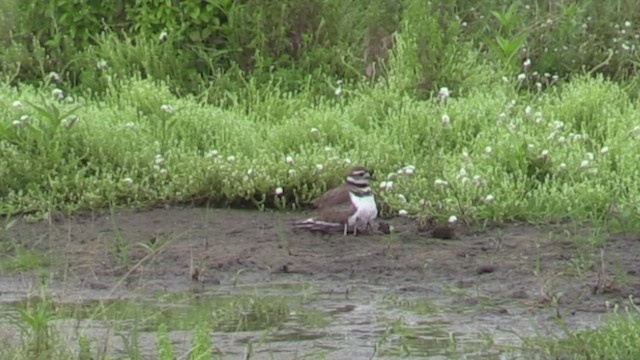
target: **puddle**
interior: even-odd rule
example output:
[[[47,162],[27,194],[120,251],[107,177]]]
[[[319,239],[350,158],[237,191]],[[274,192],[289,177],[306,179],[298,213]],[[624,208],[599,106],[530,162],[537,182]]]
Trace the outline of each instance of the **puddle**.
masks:
[[[522,337],[563,333],[563,327],[574,330],[594,328],[607,318],[603,302],[622,303],[640,287],[636,275],[639,269],[634,255],[640,250],[640,243],[618,238],[607,239],[604,271],[596,266],[600,248],[577,248],[573,240],[550,238],[549,232],[566,233],[567,229],[513,226],[496,231],[459,230],[457,240],[437,240],[415,231],[415,225],[406,219],[392,219],[396,234],[353,237],[296,234],[275,224],[284,216],[267,213],[194,209],[164,209],[122,214],[115,220],[102,213],[68,218],[52,224],[19,222],[10,235],[30,250],[28,254],[41,253],[52,257],[36,263],[49,265],[26,271],[1,274],[0,282],[0,334],[16,334],[15,322],[44,277],[53,298],[51,324],[71,347],[77,348],[82,335],[90,339],[94,351],[103,350],[119,359],[131,351],[130,339],[136,339],[141,358],[157,358],[157,330],[165,325],[177,356],[183,356],[191,350],[194,328],[207,323],[214,348],[224,358],[245,358],[249,352],[252,359],[347,358],[359,359],[408,357],[435,359],[463,358],[478,359],[514,358]],[[627,273],[626,280],[595,294],[593,290],[593,278],[618,276],[621,268]],[[151,239],[168,239],[153,251],[143,245]],[[127,245],[127,264],[115,250],[115,243]],[[576,276],[576,261],[594,261],[580,265],[581,276]],[[20,341],[17,337],[6,336],[7,341]]]

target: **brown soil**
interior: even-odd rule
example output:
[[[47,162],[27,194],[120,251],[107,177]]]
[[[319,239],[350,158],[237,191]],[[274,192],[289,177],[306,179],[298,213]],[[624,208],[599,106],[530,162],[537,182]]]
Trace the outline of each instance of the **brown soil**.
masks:
[[[605,240],[597,246],[587,244],[593,230],[575,226],[553,226],[511,225],[485,230],[457,227],[454,239],[433,239],[429,233],[417,231],[416,225],[411,219],[399,218],[388,220],[395,230],[389,235],[380,233],[345,237],[341,234],[323,234],[292,231],[291,222],[304,218],[304,214],[192,208],[164,208],[142,211],[123,211],[111,220],[109,213],[80,214],[36,223],[18,222],[10,231],[10,235],[29,247],[47,251],[58,261],[52,268],[52,280],[65,289],[58,296],[97,298],[126,295],[142,290],[207,291],[223,285],[291,281],[300,281],[332,284],[332,291],[347,292],[354,283],[382,286],[397,294],[420,296],[448,306],[472,307],[482,304],[482,311],[508,323],[516,303],[521,314],[551,313],[567,318],[583,313],[604,313],[606,301],[623,304],[629,295],[640,296],[640,264],[637,260],[640,244],[637,236],[604,234]],[[0,276],[0,302],[26,296],[24,284],[28,274]],[[117,254],[128,249],[131,267],[124,267]],[[141,244],[162,249],[149,256],[150,250]],[[117,245],[120,238],[127,245]]]

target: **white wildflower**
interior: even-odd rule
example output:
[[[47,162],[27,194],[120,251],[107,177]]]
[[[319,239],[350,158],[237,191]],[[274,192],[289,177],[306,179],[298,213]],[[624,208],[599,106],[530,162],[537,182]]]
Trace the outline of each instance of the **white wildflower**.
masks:
[[[406,210],[402,209],[400,211],[399,209],[398,215],[403,217],[408,215],[408,212]]]
[[[22,126],[24,124],[22,123],[18,120],[14,120],[12,123],[12,126],[17,128]]]
[[[343,87],[339,86],[334,90],[334,95],[337,96],[341,96],[342,92],[342,88]]]
[[[560,130],[564,129],[565,125],[564,122],[556,120],[552,124],[552,128],[555,130]]]
[[[172,106],[167,104],[163,104],[162,106],[161,104],[160,110],[163,112],[171,114],[172,113],[175,111],[173,107]]]
[[[384,190],[391,190],[393,186],[393,181],[384,181],[380,183],[379,187]]]
[[[287,164],[291,164],[290,165],[294,163],[294,160],[292,156],[287,156],[285,160]]]
[[[402,194],[398,194],[398,199],[401,201],[399,202],[406,203],[407,201],[406,197]]]
[[[12,107],[19,110],[22,109],[23,109],[23,104],[19,101],[17,100],[12,103]]]
[[[294,169],[290,169],[289,168],[288,173],[290,176],[294,176],[296,174],[296,170]]]
[[[29,122],[30,118],[28,115],[22,115],[20,118],[20,122],[21,124],[25,124]]]
[[[444,188],[448,186],[448,182],[442,179],[436,179],[434,182],[434,186],[437,187]]]
[[[99,70],[103,70],[107,69],[108,65],[106,60],[102,59],[101,59],[97,62],[96,66]]]
[[[344,164],[347,165],[351,164],[351,160],[347,158],[348,159],[344,159]]]
[[[485,151],[486,154],[491,154],[492,152],[492,148],[491,146],[487,146],[484,151]]]
[[[582,168],[586,168],[589,167],[590,163],[590,161],[588,160],[583,160],[581,163],[580,167]]]
[[[586,156],[589,161],[593,161],[595,157],[596,156],[592,153],[591,152],[587,152],[586,155]]]
[[[159,170],[160,174],[165,175],[169,172],[168,171],[166,168],[163,168]]]
[[[281,187],[277,187],[275,190],[275,194],[278,196],[282,196],[284,192],[283,188]]]
[[[61,81],[61,77],[58,73],[54,72],[50,72],[48,78],[49,76],[49,79],[55,82],[59,82]]]
[[[483,182],[482,177],[479,175],[474,175],[472,179],[472,182],[476,185],[481,185]]]
[[[532,112],[532,107],[530,106],[526,106],[524,111],[526,116],[531,116]]]
[[[605,154],[608,153],[609,149],[609,147],[605,146],[602,148],[601,148],[600,152],[601,154]]]
[[[453,215],[449,217],[448,221],[451,225],[452,224],[456,223],[458,219],[457,218],[455,215]]]
[[[249,176],[249,177],[253,176],[254,172],[255,171],[251,168],[247,170],[247,176]]]
[[[629,21],[625,21],[624,24],[625,27],[631,27],[631,22]]]
[[[521,82],[525,80],[526,80],[526,74],[522,73],[517,76],[517,80]]]
[[[324,167],[322,164],[316,164],[315,169],[316,167],[316,171],[320,172],[321,171],[325,168]]]
[[[227,157],[227,161],[231,163],[235,162],[236,159],[235,156],[232,155]]]
[[[542,91],[543,86],[541,82],[536,82],[535,84],[536,88],[538,91]]]
[[[125,128],[130,129],[134,129],[136,127],[135,123],[131,122],[129,122],[125,124]]]
[[[167,40],[168,38],[168,33],[166,31],[162,31],[159,36],[159,38],[158,38],[160,42],[163,42]]]
[[[450,92],[448,88],[446,87],[441,87],[438,93],[438,98],[442,101],[446,101],[450,96]]]
[[[491,194],[487,195],[483,200],[484,202],[488,204],[493,202],[494,200],[494,196]]]
[[[319,130],[318,129],[314,127],[313,129],[312,127],[310,131],[312,135],[313,133],[314,135],[319,133]]]
[[[163,165],[165,161],[165,160],[162,155],[158,154],[155,157],[155,164],[158,165]]]
[[[125,185],[130,186],[132,186],[134,182],[132,178],[127,177],[127,178],[122,179],[122,181]]]
[[[557,139],[558,143],[562,144],[566,142],[566,138],[563,136],[561,136]]]
[[[545,157],[546,159],[549,155],[549,150],[545,149],[541,152],[541,153],[540,157],[544,159]]]
[[[532,64],[530,59],[528,57],[523,63],[523,67],[526,69],[528,69],[531,65]]]
[[[55,88],[52,92],[52,96],[61,100],[62,99],[64,98],[64,94],[63,90],[59,89],[60,88]]]
[[[462,154],[462,158],[465,160],[469,159],[469,153],[467,151],[463,151]]]
[[[442,124],[445,125],[445,126],[450,124],[450,117],[446,114],[445,113],[442,117]]]
[[[560,171],[562,171],[566,170],[567,166],[565,163],[560,163],[558,167]]]
[[[557,75],[553,75],[552,77],[552,81],[554,81],[554,82],[559,80],[559,76]]]
[[[63,120],[61,124],[63,127],[68,128],[69,128],[75,124],[79,119],[80,118],[76,115],[71,115]]]

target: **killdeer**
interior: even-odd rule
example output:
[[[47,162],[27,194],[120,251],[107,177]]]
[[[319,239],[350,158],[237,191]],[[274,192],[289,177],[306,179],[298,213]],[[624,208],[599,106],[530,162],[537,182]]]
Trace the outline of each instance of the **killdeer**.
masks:
[[[377,217],[378,213],[374,195],[369,185],[372,178],[371,173],[365,168],[361,166],[356,166],[351,171],[347,177],[345,183],[338,187],[328,191],[324,194],[311,202],[311,205],[316,208],[315,216],[306,220],[294,223],[296,227],[311,230],[327,230],[338,227],[343,226],[345,237],[349,227],[353,227],[353,234],[357,236],[358,223],[364,223],[366,229],[372,229],[372,221]]]

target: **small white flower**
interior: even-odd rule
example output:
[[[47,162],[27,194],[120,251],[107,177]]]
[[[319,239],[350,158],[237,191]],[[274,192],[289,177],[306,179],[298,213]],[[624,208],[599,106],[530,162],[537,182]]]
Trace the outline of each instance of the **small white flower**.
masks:
[[[553,75],[552,77],[552,81],[554,81],[554,82],[559,80],[559,76],[557,75]]]
[[[289,169],[288,172],[289,175],[292,176],[296,174],[296,170],[294,169]]]
[[[71,115],[62,121],[61,125],[66,128],[70,128],[72,126],[78,121],[79,117],[75,115]]]
[[[108,65],[105,59],[100,59],[97,63],[96,67],[100,70],[104,70],[107,69]]]
[[[166,31],[162,31],[159,36],[159,38],[158,38],[160,42],[162,42],[166,41],[168,37],[168,33]]]
[[[583,160],[581,163],[581,168],[585,168],[589,167],[590,163],[589,160]]]
[[[564,129],[565,125],[564,122],[556,120],[552,124],[553,129],[557,130],[561,130]]]
[[[167,169],[165,168],[163,168],[159,170],[160,174],[165,175],[168,173]]]
[[[171,114],[172,113],[175,111],[173,107],[171,105],[163,104],[162,106],[161,104],[160,110],[163,112]]]
[[[450,117],[446,114],[445,113],[442,117],[442,124],[445,125],[445,126],[450,124]]]
[[[65,98],[65,101],[68,103],[73,103],[75,99],[71,96],[69,96]]]
[[[407,216],[408,214],[408,212],[406,210],[402,209],[398,211],[398,215],[402,217]]]
[[[530,143],[527,145],[527,149],[530,151],[531,151],[535,149],[535,145]]]
[[[20,118],[20,122],[21,124],[25,124],[29,122],[30,118],[28,115],[22,115]]]
[[[462,154],[462,158],[465,160],[469,159],[469,153],[467,151],[463,151]]]
[[[14,120],[12,123],[12,126],[17,128],[22,126],[24,124],[18,120]]]
[[[485,153],[487,154],[491,154],[492,152],[492,148],[491,146],[487,146],[485,149]]]
[[[217,158],[219,154],[217,150],[213,150],[208,153],[207,153],[206,157],[209,158],[213,159]]]
[[[281,187],[277,187],[275,190],[275,194],[278,196],[282,196],[284,192],[283,188]]]
[[[438,98],[442,101],[446,101],[450,96],[450,92],[448,88],[446,87],[441,87],[438,93]]]
[[[134,129],[136,127],[135,123],[131,122],[129,122],[125,124],[125,128],[130,129]]]
[[[540,91],[542,90],[543,86],[541,82],[536,82],[535,85],[537,90]]]
[[[472,182],[476,185],[481,185],[483,183],[482,178],[480,175],[474,175],[472,179]]]
[[[338,86],[340,87],[337,87],[334,91],[334,95],[337,96],[341,96],[342,92],[342,87]]]
[[[313,129],[312,127],[310,131],[313,135],[314,133],[314,135],[319,133],[319,130],[318,129],[314,127]]]
[[[562,144],[566,142],[566,138],[563,136],[561,136],[557,139],[558,143]]]
[[[625,21],[624,24],[625,27],[631,27],[631,22],[629,21]]]
[[[398,194],[398,199],[399,197],[400,202],[405,203],[407,203],[407,201],[406,197],[402,194]]]
[[[426,204],[426,200],[424,199],[420,199],[419,201],[419,205],[421,206],[425,206]]]
[[[493,202],[494,200],[494,196],[491,194],[487,195],[483,200],[484,202],[488,204]]]
[[[351,164],[351,160],[349,159],[344,159],[344,164],[347,165]]]
[[[546,149],[542,151],[540,157],[543,158],[547,158],[549,155],[549,150]]]
[[[322,164],[316,164],[315,169],[316,167],[316,171],[321,172],[319,171],[323,171],[324,167]]]
[[[236,159],[235,156],[232,155],[227,157],[227,161],[231,163],[235,162]]]
[[[565,163],[561,163],[558,167],[560,171],[562,171],[566,170],[567,166]]]
[[[434,182],[434,186],[437,187],[444,188],[448,186],[448,182],[444,180],[440,179],[436,179]]]
[[[451,225],[452,224],[456,223],[458,219],[457,218],[455,215],[453,215],[449,217],[448,221]]]
[[[287,164],[293,164],[294,162],[294,160],[292,156],[287,156],[285,160]]]
[[[601,155],[602,154],[604,154],[608,153],[609,149],[609,147],[605,146],[600,150]]]
[[[525,110],[524,111],[526,116],[531,116],[532,112],[532,107],[530,106],[526,106]]]
[[[19,101],[17,100],[12,103],[12,107],[19,110],[22,109],[23,109],[23,104]]]
[[[634,127],[631,131],[631,132],[636,133],[640,132],[640,125],[636,125],[638,126],[634,126]]]
[[[534,115],[534,121],[536,124],[540,124],[538,123],[542,122],[543,117],[541,112],[536,112]]]
[[[505,83],[509,83],[509,79],[505,76],[502,77],[502,82]]]
[[[130,186],[132,186],[134,182],[133,179],[127,177],[127,178],[122,179],[122,181],[125,185]]]
[[[464,21],[461,23],[462,27],[467,27],[468,25],[468,23]]]
[[[387,191],[392,189],[393,185],[393,181],[384,181],[380,183],[379,187],[382,189],[387,190]]]
[[[247,176],[251,176],[249,177],[253,176],[254,172],[255,171],[251,168],[247,170]]]
[[[525,80],[526,80],[526,74],[522,73],[517,76],[517,80],[521,82]]]
[[[528,69],[531,65],[531,61],[528,57],[523,63],[523,67],[526,69]]]
[[[58,73],[54,72],[50,72],[49,75],[49,79],[55,82],[59,82],[61,81],[61,77]]]
[[[59,99],[63,99],[64,98],[64,94],[63,90],[59,89],[60,88],[55,88],[52,92],[52,96]]]
[[[595,157],[596,156],[592,153],[591,152],[587,152],[586,155],[586,156],[589,161],[593,161]]]

